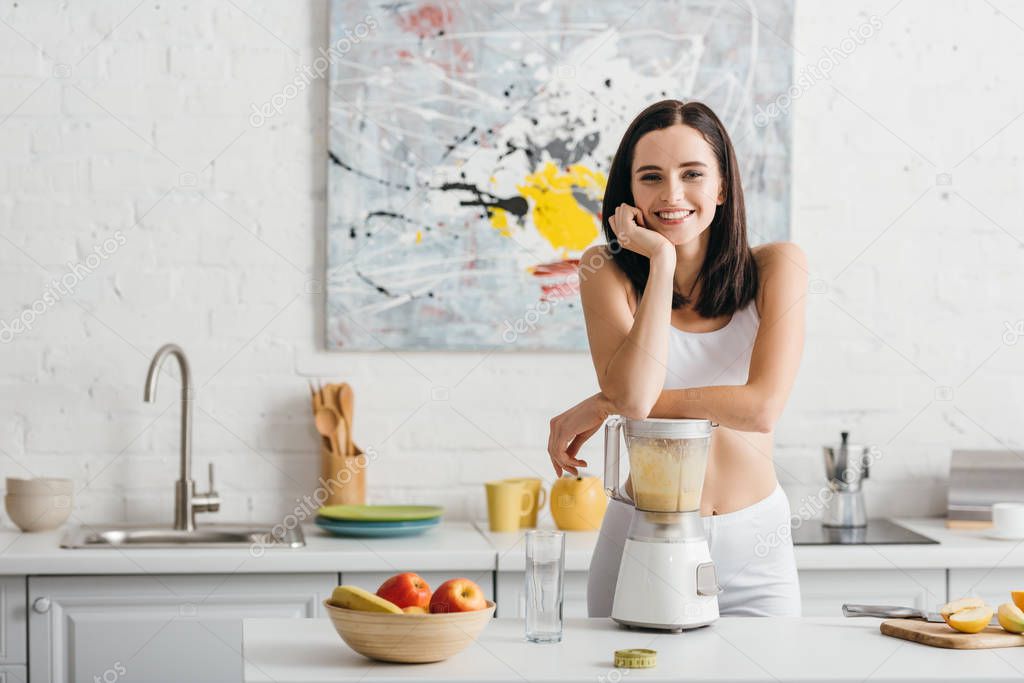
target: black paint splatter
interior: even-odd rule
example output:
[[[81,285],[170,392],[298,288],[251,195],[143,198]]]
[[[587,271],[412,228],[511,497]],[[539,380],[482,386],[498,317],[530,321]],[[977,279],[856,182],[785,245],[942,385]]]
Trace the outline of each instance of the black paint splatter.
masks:
[[[328,151],[329,159],[334,164],[359,176],[385,186],[404,190],[408,191],[413,190],[411,186],[400,183],[396,183],[380,178],[372,176],[355,168],[344,162],[332,151]]]
[[[460,206],[479,206],[487,208],[489,213],[492,209],[502,209],[518,217],[524,217],[530,208],[526,199],[520,196],[502,198],[489,192],[480,189],[470,183],[444,183],[440,189],[446,191],[465,191],[475,195],[476,200],[460,200]]]

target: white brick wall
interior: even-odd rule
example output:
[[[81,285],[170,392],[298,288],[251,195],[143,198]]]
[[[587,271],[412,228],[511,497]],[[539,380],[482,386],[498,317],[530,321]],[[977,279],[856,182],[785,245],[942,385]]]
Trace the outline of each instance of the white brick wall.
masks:
[[[306,377],[346,378],[357,390],[357,442],[379,454],[369,474],[371,500],[442,502],[452,518],[483,515],[482,480],[532,472],[548,477],[547,420],[596,389],[586,355],[477,353],[329,354],[321,350],[323,297],[307,288],[323,271],[325,88],[318,82],[259,129],[249,125],[250,105],[270,98],[328,41],[325,3],[125,2],[21,2],[0,7],[0,317],[7,322],[41,297],[49,284],[119,229],[128,240],[0,352],[0,475],[67,475],[77,479],[76,515],[83,520],[169,521],[178,443],[173,371],[162,380],[156,405],[142,403],[142,385],[150,355],[165,341],[179,341],[190,355],[199,392],[195,423],[195,472],[215,461],[226,519],[275,519],[313,485],[317,447],[308,415]],[[776,463],[795,507],[822,483],[821,445],[844,429],[884,450],[866,490],[871,514],[935,514],[945,509],[945,475],[952,447],[1022,447],[1021,405],[1024,346],[1003,343],[1004,323],[1024,319],[1024,232],[1018,210],[1024,98],[1019,69],[1024,9],[1005,17],[986,4],[905,2],[886,15],[893,2],[799,3],[795,34],[798,68],[813,63],[874,14],[883,28],[794,101],[794,237],[808,252],[816,290],[809,293],[809,329],[801,375],[777,432]],[[584,448],[584,456],[599,464],[599,439]],[[433,387],[449,387],[448,401],[432,399]]]

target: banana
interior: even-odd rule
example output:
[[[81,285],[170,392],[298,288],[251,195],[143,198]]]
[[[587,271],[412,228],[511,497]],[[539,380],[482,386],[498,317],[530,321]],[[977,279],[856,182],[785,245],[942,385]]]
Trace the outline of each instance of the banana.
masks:
[[[356,586],[340,585],[334,589],[329,602],[333,605],[342,608],[361,611],[402,614],[403,610],[393,603],[387,600]]]

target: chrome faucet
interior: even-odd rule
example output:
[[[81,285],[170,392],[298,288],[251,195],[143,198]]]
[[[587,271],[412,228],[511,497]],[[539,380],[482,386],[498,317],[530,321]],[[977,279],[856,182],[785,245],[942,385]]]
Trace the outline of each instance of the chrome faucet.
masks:
[[[192,416],[192,386],[188,361],[182,348],[175,344],[166,344],[159,349],[150,364],[147,375],[143,401],[154,402],[157,379],[162,363],[168,355],[173,355],[179,362],[182,386],[181,401],[181,424],[180,477],[175,487],[174,529],[192,531],[196,529],[195,512],[214,512],[220,509],[220,497],[214,489],[213,464],[209,463],[209,492],[197,494],[191,474]]]

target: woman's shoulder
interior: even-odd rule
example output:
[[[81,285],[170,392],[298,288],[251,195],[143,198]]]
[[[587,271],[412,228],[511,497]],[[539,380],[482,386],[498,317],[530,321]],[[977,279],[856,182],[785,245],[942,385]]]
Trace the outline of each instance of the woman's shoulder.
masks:
[[[597,273],[601,273],[601,278],[606,277],[626,280],[625,274],[614,261],[612,253],[607,244],[597,244],[589,247],[584,251],[580,258],[578,267],[581,281],[585,280],[586,276]]]
[[[751,250],[758,268],[759,287],[756,299],[756,304],[759,315],[764,309],[764,301],[769,292],[774,292],[774,296],[788,299],[787,290],[805,290],[808,277],[807,258],[801,247],[795,243],[781,241],[757,245]]]
[[[597,289],[605,291],[610,294],[612,292],[624,294],[627,299],[632,302],[632,288],[626,275],[618,265],[614,262],[612,253],[607,244],[597,244],[587,248],[580,257],[578,271],[581,293],[586,296],[588,289],[592,292]]]
[[[751,250],[760,271],[771,270],[780,266],[795,266],[806,272],[807,266],[806,255],[800,246],[794,242],[780,241],[756,245]]]

